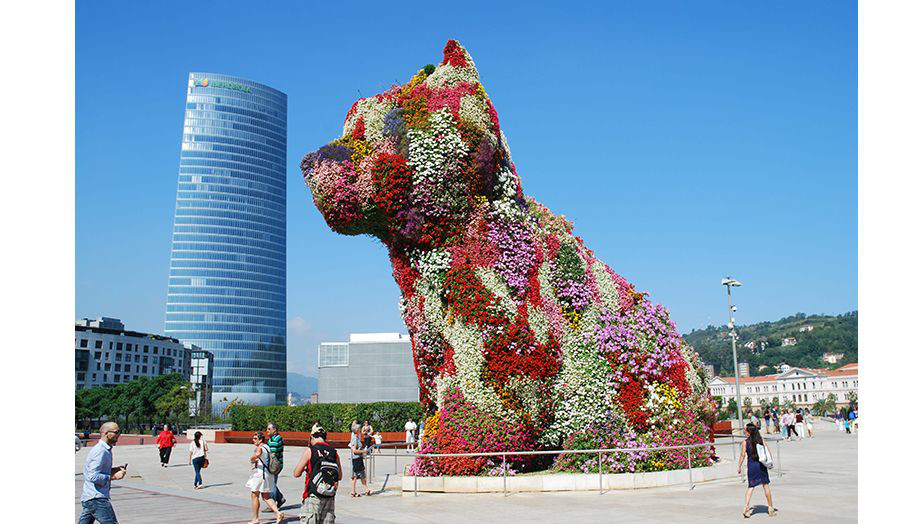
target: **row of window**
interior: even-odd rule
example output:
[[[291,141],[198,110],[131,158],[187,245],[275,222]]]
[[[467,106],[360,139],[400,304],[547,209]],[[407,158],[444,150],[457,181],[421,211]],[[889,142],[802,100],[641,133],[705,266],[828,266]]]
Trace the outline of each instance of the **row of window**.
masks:
[[[185,112],[185,120],[192,119],[212,120],[222,123],[231,122],[234,128],[254,133],[262,134],[270,138],[285,141],[285,134],[282,126],[252,117],[231,113],[220,113],[212,111],[199,110],[195,109],[187,109]]]
[[[277,185],[266,177],[258,177],[246,176],[242,173],[239,173],[240,176],[234,176],[230,174],[211,175],[195,174],[180,174],[178,178],[178,182],[183,183],[191,183],[214,184],[225,185],[272,193],[283,197],[285,194],[285,184]],[[260,180],[252,180],[257,177]]]
[[[268,107],[272,106],[286,112],[286,96],[262,85],[240,79],[224,78],[217,78],[213,76],[193,76],[193,85],[188,84],[188,96],[196,98],[206,98],[213,99],[220,104],[232,101],[238,101],[248,103],[260,103]],[[252,88],[250,92],[211,85],[204,86],[200,83],[202,78],[220,82],[241,84]]]
[[[192,103],[208,103],[224,105],[229,108],[244,108],[254,110],[269,116],[281,117],[280,121],[286,123],[286,97],[260,90],[260,94],[244,93],[239,91],[210,87],[196,86],[188,89],[187,102]]]
[[[284,176],[279,176],[269,171],[246,165],[243,169],[199,166],[191,166],[179,168],[179,181],[188,181],[187,177],[191,177],[189,181],[196,181],[198,176],[204,181],[209,177],[218,177],[227,180],[229,184],[239,185],[243,183],[248,183],[253,182],[263,184],[269,187],[284,191],[286,187],[286,180]]]
[[[219,306],[200,305],[167,304],[167,314],[176,313],[230,314],[235,315],[250,315],[285,321],[286,317],[285,311],[268,308],[254,307]]]
[[[241,196],[251,198],[256,198],[270,201],[283,206],[287,203],[283,192],[275,192],[268,190],[257,190],[231,185],[204,184],[200,183],[184,182],[178,182],[178,192],[206,192],[214,194],[220,194]]]
[[[199,103],[189,101],[186,104],[186,110],[208,111],[215,112],[236,114],[254,118],[267,122],[280,127],[284,124],[284,120],[276,117],[271,116],[262,112],[249,110],[238,107],[231,107],[218,104]]]
[[[224,100],[220,97],[194,93],[189,90],[187,97],[186,109],[191,109],[240,114],[253,117],[286,127],[286,118],[282,104],[264,104],[249,100],[242,100],[233,98]]]
[[[270,283],[284,287],[285,283],[285,279],[260,270],[250,271],[227,271],[192,268],[184,269],[172,268],[170,271],[170,276],[175,277],[212,277],[252,281]]]
[[[262,199],[226,193],[197,192],[182,190],[178,190],[176,202],[188,200],[216,201],[226,203],[241,204],[247,206],[255,206],[263,210],[267,210],[271,211],[270,216],[281,219],[285,210],[284,206],[276,202]],[[185,202],[185,204],[190,204],[190,202]]]
[[[225,169],[238,172],[249,172],[272,177],[279,181],[286,178],[286,169],[273,167],[270,163],[261,161],[250,163],[241,157],[233,160],[223,160],[219,158],[230,156],[223,153],[212,153],[204,151],[182,151],[179,167],[179,173],[192,174],[192,169],[202,168],[207,169],[214,168]]]
[[[229,287],[204,287],[182,286],[169,286],[168,291],[169,295],[187,295],[197,297],[203,297],[226,296],[244,298],[252,298],[285,304],[286,299],[284,291],[278,293],[274,293]]]
[[[245,278],[230,278],[226,279],[218,278],[206,278],[199,275],[195,277],[170,277],[169,282],[169,286],[191,286],[201,288],[226,288],[233,289],[240,288],[251,289],[276,293],[283,293],[285,287],[283,282],[279,283],[279,279],[258,278],[253,280]]]
[[[240,227],[238,228],[223,226],[192,224],[176,224],[174,227],[174,233],[219,235],[223,235],[242,238],[256,239],[280,245],[284,243],[286,236],[284,232],[279,232],[275,233],[271,232],[260,231],[256,228]]]
[[[254,248],[265,249],[270,251],[284,253],[285,247],[285,241],[281,241],[271,240],[271,241],[225,235],[186,233],[179,233],[175,232],[173,236],[173,242],[181,242],[216,243],[233,246],[245,246]]]
[[[264,325],[285,327],[285,319],[273,318],[265,316],[250,316],[201,313],[168,313],[166,316],[166,322],[199,322],[222,323],[234,323]]]
[[[194,84],[188,86],[188,97],[220,103],[226,103],[233,100],[248,103],[259,103],[266,107],[273,107],[285,112],[287,102],[286,95],[277,92],[267,87],[240,79],[218,78],[211,76],[193,77]],[[254,87],[250,92],[211,86],[204,87],[199,82],[206,78],[216,81],[242,84]]]
[[[249,298],[241,298],[210,295],[182,295],[170,292],[167,303],[172,304],[193,304],[216,305],[227,305],[257,307],[277,310],[280,311],[285,311],[285,301],[264,300]]]
[[[278,173],[286,173],[286,164],[282,162],[269,160],[256,155],[234,154],[241,152],[216,149],[200,144],[183,142],[180,166],[206,166],[227,167],[219,164],[225,161],[242,163],[245,169],[253,171],[259,170],[263,172],[267,170]]]
[[[276,163],[286,161],[286,149],[280,145],[273,146],[255,139],[248,140],[218,133],[217,131],[227,131],[221,128],[189,127],[185,124],[185,132],[184,141],[198,143],[219,144],[236,147],[236,149],[223,149],[213,148],[212,151],[229,151],[233,152],[248,151],[247,155],[263,158],[267,158]],[[189,130],[197,130],[192,132]]]
[[[222,252],[222,250],[215,250],[216,252],[201,250],[190,251],[184,250],[172,252],[173,263],[176,260],[184,260],[193,262],[197,260],[210,261],[236,262],[240,263],[255,264],[285,270],[286,262],[284,255],[278,256],[269,256],[257,255],[253,252],[243,253]]]
[[[185,132],[195,132],[188,130],[205,129],[207,133],[219,136],[227,136],[265,144],[272,147],[286,150],[286,143],[283,136],[276,132],[272,132],[260,126],[248,125],[224,119],[217,118],[215,114],[208,116],[197,116],[195,111],[190,111],[185,113],[184,126]]]
[[[129,352],[133,350],[136,352],[141,352],[141,344],[115,342],[115,351],[124,351]],[[173,348],[164,346],[162,355],[182,357],[182,349],[175,349],[173,354]],[[87,348],[89,343],[89,339],[81,338],[83,339],[75,339],[79,347],[83,348]],[[102,349],[103,345],[103,340],[98,339],[94,341],[94,349]],[[159,346],[152,346],[152,352],[154,355],[159,354]],[[143,353],[150,353],[150,345],[143,345]],[[114,345],[114,341],[108,341],[108,350],[113,350]],[[99,358],[100,352],[95,352],[95,358]],[[116,353],[117,360],[119,360],[122,354]],[[131,355],[126,353],[126,356],[130,362]],[[105,353],[107,359],[109,354]]]
[[[281,167],[283,169],[287,167],[287,160],[281,152],[271,151],[271,147],[260,145],[253,147],[249,145],[239,145],[231,142],[244,142],[240,140],[234,140],[229,138],[206,135],[184,135],[181,144],[181,152],[202,153],[227,153],[233,155],[240,155],[240,160],[252,163],[259,161],[266,161],[271,162],[273,166]],[[193,154],[192,158],[222,158],[214,156],[210,157],[201,155]]]

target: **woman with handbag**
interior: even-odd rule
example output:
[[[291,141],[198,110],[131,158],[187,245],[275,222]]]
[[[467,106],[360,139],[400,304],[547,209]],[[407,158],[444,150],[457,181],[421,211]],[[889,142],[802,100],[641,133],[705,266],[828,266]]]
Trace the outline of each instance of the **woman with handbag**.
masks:
[[[201,468],[208,467],[208,449],[206,441],[202,437],[202,433],[196,430],[194,437],[189,446],[189,461],[193,466],[195,472],[194,489],[202,489],[202,479],[200,474]]]
[[[769,516],[775,516],[776,510],[773,504],[771,491],[769,485],[768,469],[773,466],[773,460],[768,448],[755,425],[751,423],[746,425],[745,430],[747,437],[741,451],[738,467],[738,473],[741,474],[743,461],[747,458],[747,468],[748,488],[745,495],[745,507],[742,514],[746,519],[751,516],[750,502],[752,494],[756,486],[762,485],[767,499]]]

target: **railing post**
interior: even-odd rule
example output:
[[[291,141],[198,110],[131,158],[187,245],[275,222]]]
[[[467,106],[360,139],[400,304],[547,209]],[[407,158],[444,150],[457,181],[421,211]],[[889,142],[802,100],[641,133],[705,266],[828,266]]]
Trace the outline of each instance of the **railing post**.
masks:
[[[398,454],[396,449],[394,449],[394,460],[395,470],[394,474],[396,475],[398,472]]]
[[[506,460],[506,456],[504,453],[502,457],[503,461],[502,463],[503,473],[503,484],[504,496],[507,496],[507,487]]]
[[[414,470],[414,495],[416,498],[418,493],[417,486],[417,472],[415,468],[413,468]]]
[[[780,457],[780,439],[776,441],[776,454],[777,458],[776,459],[778,463],[778,473],[779,477],[783,476],[782,469],[782,467]]]
[[[693,489],[694,485],[693,484],[692,472],[691,453],[691,449],[689,446],[687,449],[687,455],[689,474],[689,479],[690,489]]]
[[[735,442],[733,432],[730,434],[731,440],[731,446],[733,458],[733,462],[736,462],[737,460],[735,445]]]
[[[601,495],[603,494],[602,477],[602,450],[598,451],[598,474],[600,494]]]

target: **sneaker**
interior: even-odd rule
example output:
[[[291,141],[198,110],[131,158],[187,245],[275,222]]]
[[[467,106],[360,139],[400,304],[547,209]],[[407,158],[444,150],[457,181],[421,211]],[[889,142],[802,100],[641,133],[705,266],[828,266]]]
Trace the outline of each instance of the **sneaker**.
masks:
[[[264,505],[266,506],[260,511],[267,513],[273,513],[273,511],[268,505]]]
[[[284,498],[281,499],[281,500],[277,502],[277,508],[279,509],[286,503],[286,499]]]

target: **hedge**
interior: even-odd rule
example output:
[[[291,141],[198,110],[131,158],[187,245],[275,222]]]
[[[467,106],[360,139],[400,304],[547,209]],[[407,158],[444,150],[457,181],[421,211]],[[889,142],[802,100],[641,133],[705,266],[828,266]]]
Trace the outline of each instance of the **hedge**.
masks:
[[[299,406],[259,406],[237,405],[231,408],[229,416],[234,431],[247,431],[264,430],[268,423],[274,422],[280,431],[297,431],[306,432],[310,430],[313,424],[319,422],[327,432],[348,432],[353,421],[363,422],[368,420],[375,431],[403,431],[403,425],[411,418],[418,423],[424,417],[420,402],[376,402],[374,403],[353,403],[307,404]]]

